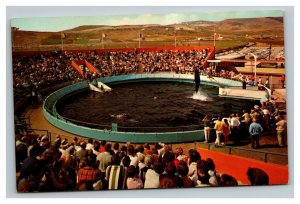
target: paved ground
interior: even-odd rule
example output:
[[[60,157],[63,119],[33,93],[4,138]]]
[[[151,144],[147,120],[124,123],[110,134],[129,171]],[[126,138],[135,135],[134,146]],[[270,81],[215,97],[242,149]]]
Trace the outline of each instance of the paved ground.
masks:
[[[266,153],[272,153],[271,152],[287,154],[287,148],[285,147],[283,148],[277,147],[277,140],[276,133],[270,132],[260,138],[260,142],[261,148],[257,151],[263,151],[259,152],[248,151],[252,149],[245,140],[239,147],[238,145],[238,149],[233,147],[229,145],[224,147],[215,147],[213,142],[208,144],[200,142],[196,142],[175,144],[171,144],[173,149],[180,146],[184,149],[184,152],[186,155],[189,149],[198,148],[203,148],[225,153],[229,153],[240,156],[250,158],[256,159],[264,161],[266,157],[268,163],[269,162],[274,163],[282,165],[288,165],[288,157],[284,156],[269,154],[266,155]],[[58,134],[63,138],[67,138],[71,142],[74,136],[80,137],[80,136],[69,133],[57,128],[49,123],[44,117],[43,112],[41,106],[35,108],[29,107],[25,111],[25,115],[30,118],[31,128],[34,129],[48,130],[52,135],[52,137]],[[40,134],[45,134],[41,131],[34,131],[35,133]]]

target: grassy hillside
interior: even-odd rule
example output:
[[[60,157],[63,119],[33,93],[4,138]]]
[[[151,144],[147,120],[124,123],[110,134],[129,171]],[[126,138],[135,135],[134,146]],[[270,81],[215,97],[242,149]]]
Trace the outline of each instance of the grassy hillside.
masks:
[[[197,21],[185,22],[180,24],[163,26],[159,25],[128,25],[118,26],[96,25],[86,25],[63,31],[67,35],[63,41],[64,45],[64,49],[97,49],[102,48],[102,32],[108,35],[103,41],[104,48],[115,48],[138,47],[139,36],[140,32],[143,36],[141,43],[141,47],[172,46],[175,41],[175,35],[178,46],[185,45],[213,45],[213,40],[214,32],[216,32],[216,47],[217,51],[243,45],[251,41],[263,46],[269,44],[270,42],[274,45],[282,46],[284,37],[283,24],[283,17],[270,18],[255,18],[233,19],[227,19],[223,21],[211,22],[213,21]],[[15,51],[28,50],[48,50],[61,49],[61,32],[41,32],[13,30],[12,34],[14,49]]]

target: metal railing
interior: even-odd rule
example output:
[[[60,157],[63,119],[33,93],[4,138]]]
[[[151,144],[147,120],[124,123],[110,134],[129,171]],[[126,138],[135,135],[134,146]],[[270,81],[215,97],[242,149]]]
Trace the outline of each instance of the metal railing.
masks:
[[[229,150],[228,154],[232,155],[232,150],[240,150],[244,151],[260,153],[264,155],[264,162],[268,162],[268,155],[274,155],[288,157],[288,155],[287,153],[271,152],[254,149],[250,149],[241,147],[232,146],[228,146],[224,145],[225,146],[218,146],[221,148],[225,148],[229,149]],[[202,143],[208,145],[208,150],[211,150],[213,145],[214,146],[216,145],[212,143],[210,144],[209,142],[208,144],[206,143]],[[197,145],[195,141],[194,147],[196,148]]]
[[[201,121],[196,125],[176,126],[177,127],[159,126],[145,126],[141,127],[135,126],[117,126],[117,130],[120,132],[149,132],[153,133],[160,132],[178,132],[191,131],[196,130],[203,129],[203,122]],[[105,124],[91,123],[77,120],[61,116],[59,118],[63,120],[67,123],[72,123],[77,125],[82,126],[99,129],[108,130],[112,130],[112,125]]]

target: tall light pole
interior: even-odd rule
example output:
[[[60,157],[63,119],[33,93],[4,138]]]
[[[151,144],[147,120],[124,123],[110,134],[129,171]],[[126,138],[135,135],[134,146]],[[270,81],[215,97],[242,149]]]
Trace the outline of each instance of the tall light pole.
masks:
[[[256,73],[257,69],[256,71],[257,67],[257,56],[252,53],[247,53],[250,55],[254,57],[254,64],[255,62],[254,67],[254,83],[256,86]]]

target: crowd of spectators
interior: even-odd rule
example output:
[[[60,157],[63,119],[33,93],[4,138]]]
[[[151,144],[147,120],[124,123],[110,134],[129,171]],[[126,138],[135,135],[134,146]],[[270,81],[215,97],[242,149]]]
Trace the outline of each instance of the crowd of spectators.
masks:
[[[262,106],[256,105],[250,111],[246,110],[243,110],[243,113],[233,113],[229,115],[220,114],[215,120],[212,116],[206,115],[202,121],[204,125],[205,142],[211,142],[211,128],[213,128],[215,132],[216,138],[215,142],[216,146],[228,145],[231,140],[233,145],[240,145],[240,141],[250,141],[251,147],[256,149],[260,147],[259,142],[259,138],[264,132],[268,132],[272,134],[277,131],[278,146],[283,147],[287,146],[287,124],[284,116],[280,112],[277,104],[273,101],[269,99],[262,103]]]
[[[83,80],[83,78],[71,65],[71,60],[86,60],[99,70],[99,73],[92,72],[84,66],[80,66],[87,79],[92,80],[101,77],[135,73],[139,71],[144,72],[167,72],[172,71],[178,73],[192,73],[195,67],[201,67],[210,52],[209,48],[207,48],[199,51],[193,50],[182,51],[176,50],[144,51],[137,53],[136,49],[132,51],[106,52],[97,54],[95,51],[74,53],[67,51],[63,53],[59,52],[55,52],[51,55],[19,56],[13,56],[13,85],[15,93],[31,93],[32,91],[37,92],[42,89],[62,82]]]
[[[160,143],[156,143],[150,146],[149,144],[140,145],[134,145],[129,143],[122,145],[118,143],[113,144],[91,139],[87,140],[79,140],[75,137],[73,141],[69,141],[57,135],[52,143],[46,135],[40,136],[35,139],[29,141],[26,137],[19,134],[16,142],[17,164],[17,192],[44,192],[67,191],[106,190],[126,189],[183,188],[209,186],[237,186],[243,184],[232,176],[218,171],[214,162],[211,158],[202,159],[200,153],[191,148],[185,156],[183,150],[180,146],[173,151],[170,145]],[[246,172],[252,185],[269,185],[268,175],[260,169],[251,169]],[[256,179],[257,175],[264,178]]]
[[[161,72],[191,73],[192,73],[196,67],[201,67],[206,59],[210,52],[209,48],[201,50],[188,50],[184,51],[174,50],[170,50],[150,51],[146,50],[139,52],[134,51],[114,52],[108,52],[96,54],[94,51],[89,53],[85,53],[83,54],[88,61],[101,72],[100,77],[108,76],[125,74],[134,73],[140,71],[148,73]]]
[[[13,57],[13,80],[14,78],[13,84],[14,88],[19,89],[24,89],[29,88],[36,89],[41,89],[54,84],[69,81],[75,80],[80,78],[79,74],[77,73],[68,61],[64,58],[60,56],[48,56],[38,55],[40,56],[26,57]]]

